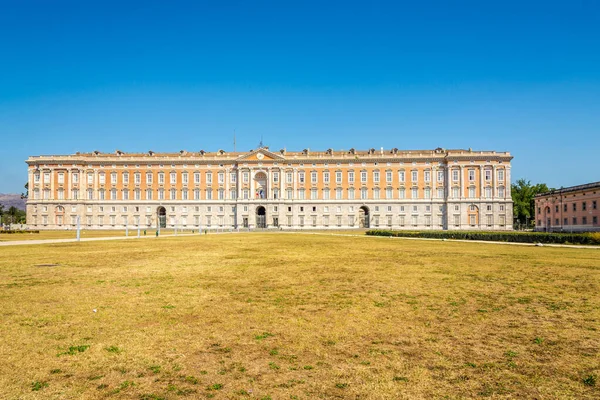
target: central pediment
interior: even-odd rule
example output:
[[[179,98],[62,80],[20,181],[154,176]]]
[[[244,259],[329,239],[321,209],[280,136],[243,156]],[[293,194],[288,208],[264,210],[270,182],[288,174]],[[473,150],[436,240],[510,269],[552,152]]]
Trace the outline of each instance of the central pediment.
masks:
[[[265,148],[259,148],[241,156],[236,160],[241,161],[281,161],[285,160],[285,157],[274,153],[270,151]]]

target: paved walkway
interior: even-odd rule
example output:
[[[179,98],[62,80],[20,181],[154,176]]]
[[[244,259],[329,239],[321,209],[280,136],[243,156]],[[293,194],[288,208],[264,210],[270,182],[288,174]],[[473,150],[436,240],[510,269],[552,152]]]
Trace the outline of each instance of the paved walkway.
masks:
[[[292,234],[301,234],[339,236],[347,236],[380,239],[392,239],[440,241],[474,243],[493,244],[506,245],[552,247],[587,249],[593,249],[600,250],[600,246],[577,245],[559,244],[545,244],[525,243],[511,242],[489,241],[471,240],[449,239],[422,238],[408,237],[395,237],[367,235],[363,234],[318,232],[298,231],[256,232],[259,233],[264,233],[279,234],[283,233]],[[78,242],[74,237],[69,239],[52,239],[34,240],[12,241],[0,242],[0,246],[45,244]],[[131,236],[104,237],[90,238],[81,238],[80,242],[115,240],[146,239],[157,238],[153,235],[141,236],[135,235]],[[159,239],[165,237],[190,236],[202,236],[202,234],[169,234],[167,235],[160,235]],[[209,234],[240,233],[254,233],[250,232],[222,231],[224,232],[212,232]]]
[[[77,242],[77,238],[68,238],[64,239],[48,239],[32,240],[10,241],[0,242],[0,246],[23,245],[45,244],[60,243],[64,243]],[[118,240],[143,239],[150,239],[157,238],[153,235],[150,235],[137,237],[137,235],[133,235],[131,236],[101,237],[89,238],[81,238],[80,241],[83,242],[95,241]],[[160,235],[159,238],[165,237],[190,236],[194,236],[194,234],[181,234],[177,235],[173,234],[166,235]],[[196,234],[195,236],[200,236],[200,234]]]

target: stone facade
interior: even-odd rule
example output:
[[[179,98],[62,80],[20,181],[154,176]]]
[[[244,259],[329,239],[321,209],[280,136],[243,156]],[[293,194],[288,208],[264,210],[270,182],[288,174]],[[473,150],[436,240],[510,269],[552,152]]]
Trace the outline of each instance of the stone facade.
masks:
[[[465,230],[512,230],[512,203],[510,191],[510,163],[512,156],[507,152],[438,149],[407,151],[381,149],[313,152],[307,149],[300,152],[270,151],[267,146],[247,152],[195,152],[130,154],[119,151],[112,153],[79,153],[72,155],[32,156],[27,160],[30,194],[27,205],[27,222],[32,229],[74,229],[78,221],[83,229],[157,228],[202,229],[269,228],[284,229],[349,229],[356,228]]]
[[[563,188],[540,194],[535,197],[536,217],[536,231],[561,232],[571,232],[600,231],[600,226],[598,222],[600,218],[600,182],[593,183]]]

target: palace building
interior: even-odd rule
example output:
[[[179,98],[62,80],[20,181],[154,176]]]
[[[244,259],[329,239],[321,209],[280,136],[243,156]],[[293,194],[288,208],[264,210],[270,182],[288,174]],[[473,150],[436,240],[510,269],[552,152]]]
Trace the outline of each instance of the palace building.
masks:
[[[600,182],[596,182],[553,190],[535,196],[536,218],[536,225],[535,229],[538,231],[578,232],[591,231],[600,231],[600,226],[599,222],[600,216]]]
[[[512,156],[507,152],[438,149],[432,150],[341,150],[288,152],[284,149],[274,152],[265,146],[247,152],[212,152],[140,153],[78,153],[71,155],[32,156],[27,160],[29,192],[27,204],[27,224],[33,229],[74,229],[78,223],[85,229],[159,228],[196,229],[276,228],[281,229],[338,229],[369,228],[423,230],[512,230],[512,203],[510,189],[510,163]]]

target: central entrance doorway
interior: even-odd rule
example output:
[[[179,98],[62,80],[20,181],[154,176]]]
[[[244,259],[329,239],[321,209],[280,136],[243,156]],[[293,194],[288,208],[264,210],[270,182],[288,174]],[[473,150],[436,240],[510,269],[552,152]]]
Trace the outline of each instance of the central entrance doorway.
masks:
[[[359,210],[359,227],[362,228],[368,228],[370,227],[369,220],[369,211],[368,207],[364,206],[361,206]]]
[[[160,206],[157,210],[157,219],[159,228],[166,228],[166,211],[165,207]]]
[[[258,206],[256,210],[256,227],[259,228],[266,228],[266,212],[265,207],[261,206]]]

